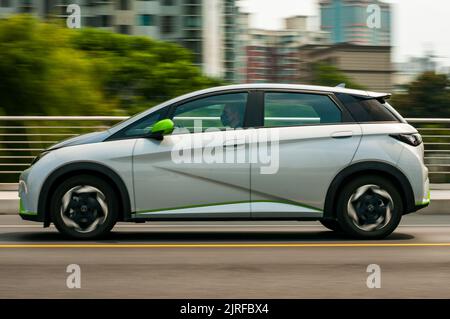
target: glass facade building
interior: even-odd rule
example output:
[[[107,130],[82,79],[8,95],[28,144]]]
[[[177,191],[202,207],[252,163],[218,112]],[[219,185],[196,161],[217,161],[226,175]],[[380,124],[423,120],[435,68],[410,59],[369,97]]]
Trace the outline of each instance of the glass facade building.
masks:
[[[362,45],[387,46],[391,46],[391,7],[389,4],[376,0],[320,0],[321,22],[321,30],[331,32],[331,39],[332,43],[348,43]],[[374,19],[379,19],[379,25],[371,23]]]

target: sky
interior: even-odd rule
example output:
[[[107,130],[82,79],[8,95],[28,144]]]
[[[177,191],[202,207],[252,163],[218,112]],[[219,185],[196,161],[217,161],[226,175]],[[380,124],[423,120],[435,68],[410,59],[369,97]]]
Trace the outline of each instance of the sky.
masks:
[[[393,58],[396,63],[404,61],[410,56],[421,56],[429,50],[433,50],[437,62],[442,66],[450,67],[450,0],[384,0],[392,4],[393,24],[392,36],[393,40]],[[283,28],[283,18],[294,15],[308,15],[315,16],[310,24],[311,29],[319,26],[319,11],[318,0],[239,0],[238,3],[244,12],[253,13],[250,22],[252,27],[271,29],[278,29]]]

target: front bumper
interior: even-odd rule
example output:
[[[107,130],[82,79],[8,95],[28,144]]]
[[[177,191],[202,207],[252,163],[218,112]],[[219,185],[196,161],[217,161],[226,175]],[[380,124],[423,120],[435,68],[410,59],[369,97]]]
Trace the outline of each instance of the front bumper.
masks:
[[[29,181],[28,181],[30,169],[26,169],[21,175],[19,181],[19,187],[18,191],[19,195],[19,216],[24,220],[42,222],[43,218],[38,214],[37,209],[32,209],[32,202],[30,194]]]
[[[41,219],[37,212],[28,211],[25,207],[24,207],[22,198],[19,198],[19,216],[24,220],[30,221],[43,222],[43,221],[42,217]]]

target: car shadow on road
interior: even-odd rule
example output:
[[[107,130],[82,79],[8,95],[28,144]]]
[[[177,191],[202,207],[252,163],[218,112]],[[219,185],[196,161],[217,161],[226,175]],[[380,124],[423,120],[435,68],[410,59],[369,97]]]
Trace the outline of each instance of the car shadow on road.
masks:
[[[328,242],[332,241],[343,242],[354,242],[355,240],[341,233],[337,233],[330,231],[305,230],[297,231],[252,231],[248,232],[242,231],[145,231],[122,231],[118,230],[112,232],[106,237],[101,240],[97,240],[94,242],[125,243],[173,243],[187,243],[191,242],[212,243],[225,243],[272,242]],[[5,234],[0,234],[0,241],[38,242],[58,242],[71,240],[55,231],[47,231],[45,232],[21,232]],[[394,241],[411,240],[415,238],[414,235],[396,232],[386,238],[385,240]]]

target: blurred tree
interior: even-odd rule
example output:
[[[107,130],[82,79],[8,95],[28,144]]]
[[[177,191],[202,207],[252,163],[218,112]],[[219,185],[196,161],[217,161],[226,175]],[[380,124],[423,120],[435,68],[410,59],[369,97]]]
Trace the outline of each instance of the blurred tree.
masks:
[[[148,108],[162,101],[193,90],[221,84],[221,81],[203,76],[199,68],[193,65],[191,52],[177,45],[158,41],[147,38],[121,35],[92,29],[73,30],[66,28],[60,20],[52,22],[42,22],[29,15],[19,15],[0,20],[0,115],[114,115],[131,114]],[[1,129],[0,133],[21,133],[8,139],[24,145],[26,139],[32,141],[33,148],[45,148],[59,138],[59,134],[78,134],[93,130],[88,126],[109,125],[112,123],[89,122],[83,130],[79,129],[65,128],[51,131],[54,136],[47,138],[38,134],[49,133],[44,129],[28,128],[32,126],[59,125],[59,121],[41,122],[27,122],[28,126],[24,127],[23,121],[7,122],[10,127],[7,132]],[[2,182],[17,182],[17,175],[2,175]],[[18,155],[17,151],[3,151],[1,155]],[[20,155],[35,156],[36,151],[20,152]],[[65,126],[76,126],[80,123],[63,121]],[[11,144],[0,145],[2,149],[9,148]],[[22,133],[34,133],[25,137]],[[22,159],[20,163],[26,163],[27,159]]]
[[[113,106],[104,99],[99,83],[95,80],[92,63],[85,57],[84,53],[73,49],[70,40],[71,31],[53,24],[42,23],[28,15],[19,15],[6,19],[0,19],[0,106],[6,115],[38,115],[79,114],[87,115],[106,114]]]
[[[76,48],[84,51],[95,65],[97,77],[108,97],[118,100],[121,110],[126,113],[135,113],[168,99],[194,90],[222,84],[220,80],[208,78],[202,75],[200,69],[193,64],[193,58],[191,52],[180,46],[172,43],[159,41],[144,37],[121,35],[94,29],[83,29],[76,33],[72,40]]]
[[[347,76],[336,67],[332,65],[324,63],[315,63],[312,65],[313,79],[312,83],[316,85],[331,86],[335,86],[341,83],[345,83],[347,88],[358,89],[365,89],[364,87],[356,83]]]
[[[78,30],[67,29],[58,21],[54,23],[41,22],[29,15],[17,15],[0,21],[0,108],[8,115],[97,115],[132,114],[152,106],[160,102],[187,92],[211,86],[220,85],[221,81],[203,76],[199,68],[194,65],[191,52],[176,44],[154,40],[149,38],[123,35],[89,28]]]
[[[394,95],[392,99],[393,106],[401,112],[405,117],[450,117],[450,81],[446,74],[437,74],[433,72],[427,72],[420,75],[417,79],[407,86],[407,93]]]

